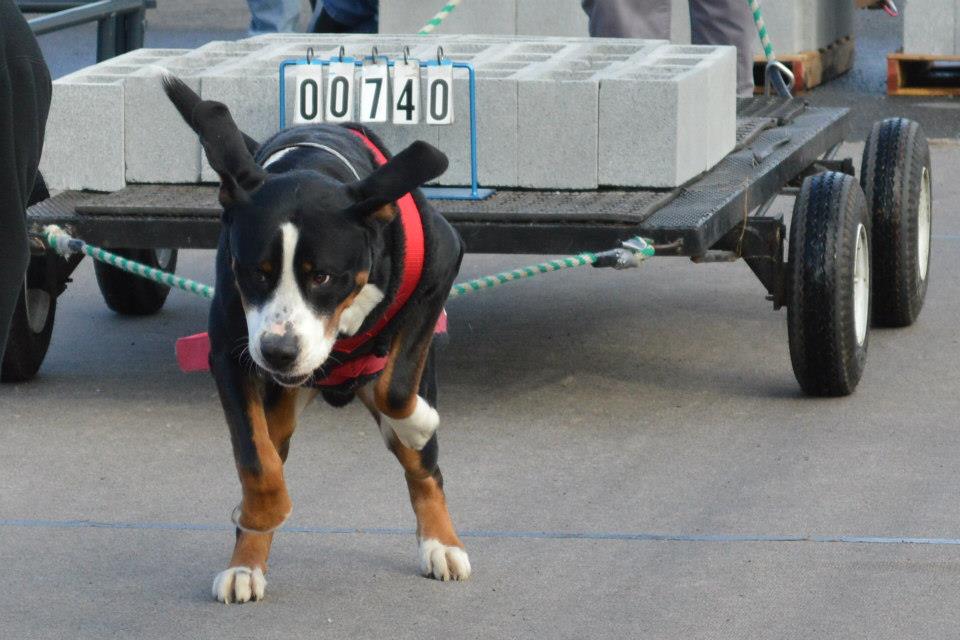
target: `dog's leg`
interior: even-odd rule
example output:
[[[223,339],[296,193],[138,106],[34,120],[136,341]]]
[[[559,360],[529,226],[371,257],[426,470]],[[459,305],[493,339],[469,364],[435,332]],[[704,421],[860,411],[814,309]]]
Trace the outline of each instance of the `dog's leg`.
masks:
[[[440,580],[464,580],[472,573],[469,558],[455,530],[447,508],[443,487],[443,478],[438,465],[438,444],[436,431],[438,424],[436,374],[431,344],[432,324],[426,336],[411,336],[401,333],[394,341],[387,367],[374,386],[374,403],[381,416],[379,422],[386,444],[403,466],[412,504],[417,520],[417,532],[421,573]]]
[[[217,575],[213,585],[213,596],[223,602],[243,602],[262,599],[266,583],[264,576],[274,529],[284,522],[292,508],[283,476],[283,463],[286,458],[298,411],[302,404],[297,397],[304,391],[254,383],[231,362],[218,366],[216,357],[211,360],[230,429],[243,498],[238,512],[235,548],[228,569]]]

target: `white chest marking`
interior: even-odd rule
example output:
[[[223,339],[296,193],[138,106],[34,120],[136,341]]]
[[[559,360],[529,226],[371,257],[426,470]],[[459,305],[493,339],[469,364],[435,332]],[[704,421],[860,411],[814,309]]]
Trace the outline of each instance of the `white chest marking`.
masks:
[[[367,284],[361,290],[351,305],[341,313],[339,324],[339,333],[348,336],[354,336],[369,314],[384,299],[384,294],[376,285]]]

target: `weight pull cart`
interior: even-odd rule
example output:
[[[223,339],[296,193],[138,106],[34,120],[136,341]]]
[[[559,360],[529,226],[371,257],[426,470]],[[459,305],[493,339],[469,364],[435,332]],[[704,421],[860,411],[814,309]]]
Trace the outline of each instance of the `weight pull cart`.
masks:
[[[930,250],[931,206],[929,148],[920,126],[899,118],[876,124],[867,142],[861,179],[855,179],[853,161],[831,157],[845,136],[848,111],[844,109],[811,107],[798,99],[755,97],[738,103],[737,148],[711,170],[675,190],[605,189],[590,191],[548,191],[501,189],[484,201],[433,200],[433,204],[462,234],[469,252],[557,254],[607,250],[636,235],[652,238],[659,256],[686,256],[697,262],[744,261],[764,286],[775,309],[787,307],[791,359],[798,382],[806,393],[825,397],[853,393],[863,370],[871,325],[906,326],[915,321],[925,297]],[[215,186],[134,185],[110,194],[67,191],[48,199],[41,186],[28,213],[31,230],[39,234],[46,225],[57,224],[77,238],[155,267],[173,271],[179,248],[215,248],[221,226]],[[58,297],[83,254],[64,259],[37,241],[3,368],[3,380],[26,380],[39,370],[50,339]],[[121,314],[142,315],[159,311],[168,292],[166,287],[97,263],[98,284],[109,307]],[[782,215],[770,215],[769,204],[782,193],[796,197],[789,234]]]

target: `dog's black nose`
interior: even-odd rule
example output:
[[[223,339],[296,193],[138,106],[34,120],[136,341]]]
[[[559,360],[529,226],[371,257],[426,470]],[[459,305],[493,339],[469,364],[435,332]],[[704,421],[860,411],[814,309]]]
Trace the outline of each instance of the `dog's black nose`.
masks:
[[[293,364],[299,355],[299,342],[297,337],[290,333],[280,335],[271,333],[263,336],[260,341],[260,351],[266,363],[273,369],[279,372],[283,372]]]

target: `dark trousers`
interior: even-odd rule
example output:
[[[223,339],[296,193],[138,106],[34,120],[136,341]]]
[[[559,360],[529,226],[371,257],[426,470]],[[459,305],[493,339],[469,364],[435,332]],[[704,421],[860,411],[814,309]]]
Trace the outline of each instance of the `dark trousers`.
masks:
[[[692,45],[732,45],[738,48],[738,94],[751,95],[753,90],[753,43],[758,37],[749,6],[745,0],[689,0],[692,38]],[[583,8],[590,18],[590,36],[658,39],[669,39],[672,15],[670,3],[680,0],[582,0]]]
[[[51,99],[51,79],[39,47],[28,26],[12,0],[0,0],[0,360],[5,349],[7,335],[29,258],[25,219],[25,208],[33,187],[42,148],[45,124]]]

